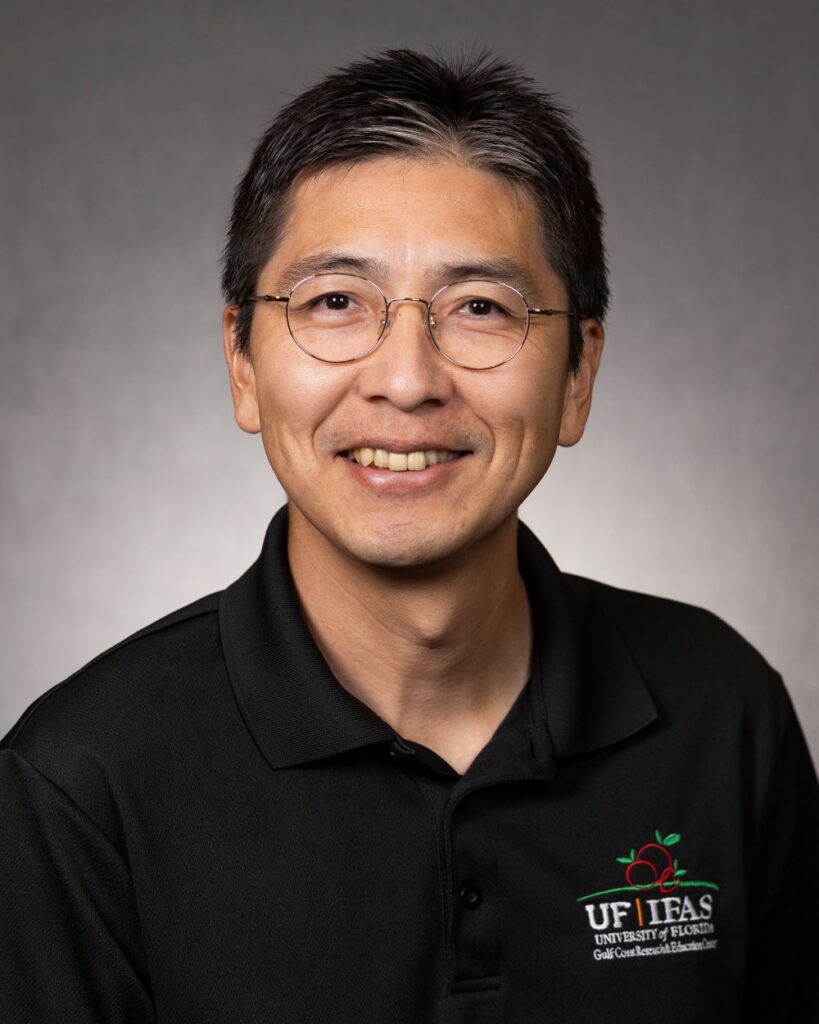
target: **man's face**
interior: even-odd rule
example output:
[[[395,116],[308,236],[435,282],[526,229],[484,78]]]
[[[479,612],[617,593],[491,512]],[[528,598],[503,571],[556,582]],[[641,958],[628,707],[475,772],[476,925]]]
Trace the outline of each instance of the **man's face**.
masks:
[[[249,359],[233,350],[234,308],[224,311],[225,345],[237,422],[248,432],[261,432],[268,459],[290,500],[291,516],[302,516],[343,554],[367,563],[392,567],[428,565],[463,552],[515,517],[517,508],[547,470],[558,444],[573,445],[582,436],[603,338],[598,322],[584,322],[585,356],[578,375],[568,375],[568,319],[533,315],[526,344],[511,361],[490,370],[471,370],[448,362],[434,347],[424,329],[424,307],[417,303],[392,304],[387,331],[378,347],[363,359],[347,364],[325,364],[302,351],[289,335],[283,303],[258,305],[253,319]],[[286,294],[301,275],[293,265],[329,253],[372,264],[369,275],[387,296],[432,298],[452,266],[513,260],[522,273],[499,279],[518,288],[531,306],[566,309],[566,290],[544,257],[536,207],[530,197],[500,176],[449,161],[427,162],[389,157],[326,170],[298,184],[279,245],[260,275],[256,293]],[[419,471],[365,467],[349,460],[346,452],[363,446],[403,452],[435,449],[465,453]]]

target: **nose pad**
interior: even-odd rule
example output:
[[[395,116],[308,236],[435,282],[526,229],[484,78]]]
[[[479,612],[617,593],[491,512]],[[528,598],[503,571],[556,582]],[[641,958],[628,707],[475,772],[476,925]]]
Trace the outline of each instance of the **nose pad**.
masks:
[[[394,322],[395,318],[392,314],[392,307],[393,303],[397,303],[410,302],[419,303],[424,307],[422,311],[422,321],[424,328],[424,332],[431,341],[433,340],[431,330],[428,321],[427,313],[429,308],[427,300],[421,298],[407,297],[400,297],[389,300],[386,314],[380,319],[381,337],[382,341]]]

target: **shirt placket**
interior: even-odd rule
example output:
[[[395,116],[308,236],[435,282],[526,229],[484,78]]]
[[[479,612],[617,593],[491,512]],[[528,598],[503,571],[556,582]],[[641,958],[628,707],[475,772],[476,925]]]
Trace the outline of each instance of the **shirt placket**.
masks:
[[[441,865],[445,901],[443,930],[448,968],[445,991],[448,1004],[442,1019],[473,1024],[502,1021],[504,965],[504,912],[501,901],[497,852],[493,842],[483,792],[498,787],[510,787],[509,798],[514,799],[513,785],[523,781],[545,781],[554,776],[554,757],[547,729],[543,723],[519,728],[508,728],[496,735],[463,777],[451,772],[436,755],[422,747],[398,742],[395,746],[397,756],[414,775],[439,821]]]
[[[450,807],[445,815],[444,834],[448,852],[445,866],[451,926],[449,940],[452,970],[448,991],[451,995],[488,990],[500,987],[502,972],[502,933],[498,899],[498,864],[484,816],[479,806],[480,792],[472,792]]]

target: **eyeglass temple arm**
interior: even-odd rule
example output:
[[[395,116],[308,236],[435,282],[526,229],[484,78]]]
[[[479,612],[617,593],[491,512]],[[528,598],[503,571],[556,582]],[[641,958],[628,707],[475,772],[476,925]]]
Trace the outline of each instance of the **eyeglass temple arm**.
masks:
[[[285,302],[289,301],[289,296],[283,296],[264,294],[266,295],[256,295],[248,296],[242,301],[247,302]]]
[[[577,318],[578,314],[572,311],[554,309],[550,308],[528,308],[528,313],[530,314],[550,316],[556,315],[560,315]]]

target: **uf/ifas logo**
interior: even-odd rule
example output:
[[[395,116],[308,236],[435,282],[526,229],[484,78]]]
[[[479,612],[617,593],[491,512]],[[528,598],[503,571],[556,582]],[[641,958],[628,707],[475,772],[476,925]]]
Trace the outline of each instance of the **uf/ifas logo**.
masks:
[[[717,945],[714,922],[715,898],[720,886],[712,881],[690,879],[671,850],[682,838],[677,832],[665,836],[657,829],[654,841],[647,842],[636,851],[633,847],[628,856],[617,857],[615,862],[625,865],[624,879],[627,884],[614,886],[579,897],[577,902],[582,903],[595,941],[594,959],[613,959],[715,949]],[[632,897],[600,901],[599,898],[623,893]],[[676,893],[681,889],[691,889],[690,893]]]

